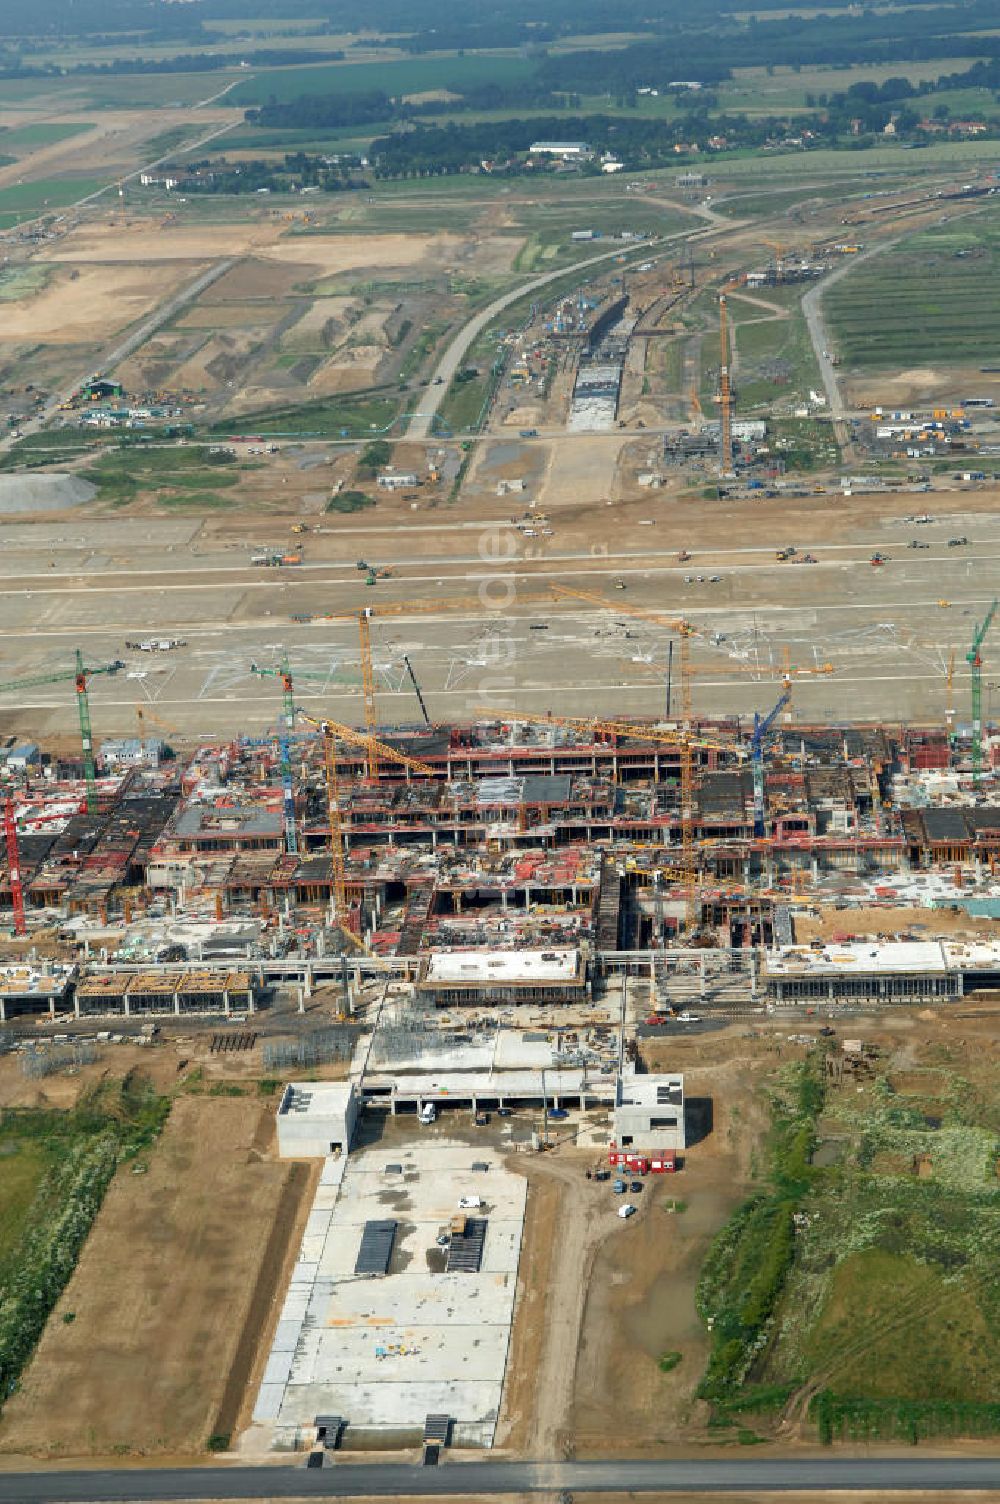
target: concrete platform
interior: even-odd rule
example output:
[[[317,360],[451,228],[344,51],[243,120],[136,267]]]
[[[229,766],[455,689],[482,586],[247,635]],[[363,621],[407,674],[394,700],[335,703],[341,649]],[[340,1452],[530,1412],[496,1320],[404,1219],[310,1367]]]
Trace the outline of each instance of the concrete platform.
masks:
[[[427,1413],[446,1413],[454,1419],[456,1437],[471,1445],[491,1445],[500,1404],[514,1309],[527,1183],[504,1168],[497,1156],[464,1144],[428,1137],[403,1147],[373,1147],[345,1160],[327,1161],[308,1221],[257,1399],[254,1421],[271,1426],[277,1442],[310,1426],[317,1414],[342,1414],[349,1428],[385,1430],[387,1445],[421,1431]],[[481,1271],[477,1274],[445,1273],[446,1252],[436,1241],[459,1210],[461,1197],[480,1197],[483,1204],[469,1214],[488,1219]],[[398,1223],[389,1272],[385,1277],[360,1278],[353,1273],[365,1222],[389,1218]],[[473,1171],[473,1161],[489,1167]]]

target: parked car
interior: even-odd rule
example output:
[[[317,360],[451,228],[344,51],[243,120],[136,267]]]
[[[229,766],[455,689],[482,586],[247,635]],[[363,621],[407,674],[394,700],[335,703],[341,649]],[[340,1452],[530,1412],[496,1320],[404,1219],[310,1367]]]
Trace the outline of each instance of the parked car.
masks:
[[[617,1216],[623,1219],[627,1219],[636,1213],[636,1207],[630,1203],[626,1203],[618,1208]]]

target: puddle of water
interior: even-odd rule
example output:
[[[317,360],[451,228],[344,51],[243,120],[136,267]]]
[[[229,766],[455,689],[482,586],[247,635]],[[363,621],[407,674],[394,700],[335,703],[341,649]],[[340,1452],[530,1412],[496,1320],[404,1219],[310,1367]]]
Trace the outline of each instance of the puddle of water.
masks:
[[[702,1328],[694,1303],[697,1276],[695,1272],[670,1272],[658,1276],[641,1301],[625,1310],[622,1317],[623,1328],[630,1342],[653,1357],[701,1334]]]
[[[679,1256],[677,1268],[662,1271],[653,1281],[642,1298],[622,1311],[622,1323],[625,1334],[635,1346],[654,1357],[683,1343],[703,1336],[703,1327],[695,1307],[695,1296],[700,1266],[710,1239],[724,1224],[739,1199],[721,1191],[707,1190],[693,1193],[685,1212],[670,1214],[664,1208],[674,1196],[665,1191],[651,1212],[659,1224],[661,1218],[667,1225],[660,1235],[676,1243]],[[676,1198],[682,1199],[683,1186],[677,1185]]]

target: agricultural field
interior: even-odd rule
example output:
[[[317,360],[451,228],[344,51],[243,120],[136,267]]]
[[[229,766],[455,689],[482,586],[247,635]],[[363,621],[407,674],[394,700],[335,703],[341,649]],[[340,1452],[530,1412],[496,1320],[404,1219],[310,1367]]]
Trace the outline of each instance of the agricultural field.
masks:
[[[535,72],[535,65],[525,58],[492,53],[486,56],[421,57],[382,62],[305,65],[257,70],[230,92],[229,103],[242,108],[258,106],[272,100],[284,103],[305,95],[329,93],[359,93],[379,89],[394,97],[413,95],[447,88],[459,79],[466,85],[481,82],[515,83],[529,80]]]
[[[766,1175],[717,1240],[703,1271],[698,1296],[700,1313],[713,1321],[713,1350],[700,1392],[715,1406],[718,1424],[750,1423],[764,1434],[793,1427],[825,1439],[913,1440],[954,1434],[996,1434],[1000,1427],[994,1376],[1000,1353],[1000,1297],[995,1279],[1000,1231],[998,1079],[994,1060],[966,1042],[922,1031],[920,1038],[883,1044],[856,1069],[846,1068],[838,1046],[818,1050],[778,1072],[769,1089],[772,1119]]]
[[[52,145],[87,132],[92,128],[90,122],[36,122],[0,130],[0,151],[11,152],[17,157],[41,147]]]
[[[43,179],[16,185],[0,187],[0,228],[5,228],[46,212],[63,208],[105,187],[109,179],[102,177],[61,178]]]
[[[889,78],[905,78],[914,83],[937,79],[943,75],[967,70],[977,58],[970,50],[970,56],[962,59],[948,57],[914,62],[900,61],[887,64],[860,63],[851,67],[815,66],[735,69],[733,80],[721,84],[717,90],[720,110],[737,110],[752,115],[806,109],[808,95],[842,93],[860,81],[882,84]],[[957,118],[963,113],[956,105],[952,111]],[[950,101],[957,96],[949,94],[944,97]]]
[[[823,304],[846,373],[855,370],[951,366],[974,367],[995,360],[1000,327],[1000,309],[996,296],[997,268],[1000,261],[1000,214],[993,207],[962,224],[937,226],[901,241],[898,246],[861,265],[831,289]]]

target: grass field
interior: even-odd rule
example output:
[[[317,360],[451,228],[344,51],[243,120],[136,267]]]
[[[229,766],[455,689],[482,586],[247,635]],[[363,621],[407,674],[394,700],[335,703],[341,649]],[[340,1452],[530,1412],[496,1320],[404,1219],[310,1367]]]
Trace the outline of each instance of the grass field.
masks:
[[[799,69],[778,65],[770,71],[761,67],[734,70],[734,78],[718,87],[719,108],[749,113],[765,113],[806,108],[805,94],[839,93],[862,81],[880,84],[889,78],[906,78],[913,82],[936,79],[945,74],[967,70],[977,58],[973,51],[964,59],[950,57],[916,62],[896,62],[888,64],[860,64],[846,68],[804,66]]]
[[[884,1055],[867,1073],[827,1078],[821,1054],[778,1072],[771,1089],[773,1121],[766,1185],[738,1213],[713,1248],[698,1292],[702,1314],[718,1313],[713,1352],[703,1389],[723,1422],[753,1412],[756,1426],[777,1410],[800,1421],[813,1414],[824,1440],[851,1436],[907,1440],[942,1434],[991,1434],[1000,1428],[994,1376],[1000,1356],[1000,1198],[995,1063],[991,1056],[973,1060],[962,1039],[953,1048],[936,1041],[906,1052],[905,1066]]]
[[[124,506],[142,492],[155,492],[158,503],[168,506],[216,508],[230,503],[217,495],[218,491],[230,489],[238,485],[237,466],[231,461],[225,464],[209,461],[204,450],[195,447],[154,449],[132,446],[113,453],[104,452],[84,473],[99,489],[97,500],[115,506]]]
[[[0,150],[14,152],[16,157],[37,148],[55,144],[93,129],[90,122],[59,123],[53,122],[36,122],[0,131]]]
[[[118,1164],[152,1144],[165,1118],[169,1105],[138,1078],[94,1088],[72,1111],[28,1109],[5,1113],[0,1124],[0,1151],[4,1168],[0,1178],[0,1396],[6,1402],[16,1388],[49,1314],[64,1289]]]
[[[243,414],[238,420],[230,419],[217,425],[211,432],[220,436],[230,435],[235,430],[258,433],[268,437],[314,436],[319,437],[363,437],[388,431],[401,411],[401,396],[397,393],[363,393],[356,397],[346,395],[288,407]]]
[[[1000,213],[991,209],[964,224],[940,226],[906,239],[897,249],[869,262],[831,288],[824,306],[844,367],[905,369],[923,365],[978,364],[995,359],[1000,337],[1000,305],[995,294],[1000,263]]]
[[[18,1249],[43,1177],[54,1161],[56,1150],[53,1144],[18,1131],[16,1125],[7,1124],[0,1128],[0,1265],[0,1297],[17,1261]]]
[[[20,221],[63,208],[95,192],[106,185],[107,178],[52,178],[0,188],[0,227],[8,227]]]
[[[821,378],[801,307],[802,288],[765,288],[760,294],[761,303],[753,303],[734,293],[728,301],[729,312],[735,326],[737,401],[742,412],[759,407],[769,408],[777,403],[797,405],[808,400],[809,389],[821,386]],[[786,310],[788,318],[770,318],[763,302]]]
[[[395,97],[448,87],[455,82],[513,82],[529,79],[535,72],[534,64],[522,57],[494,54],[489,56],[415,58],[381,63],[305,65],[259,70],[233,90],[228,97],[230,103],[242,107],[260,105],[273,98],[281,103],[306,95],[330,93],[361,93],[378,88]]]

